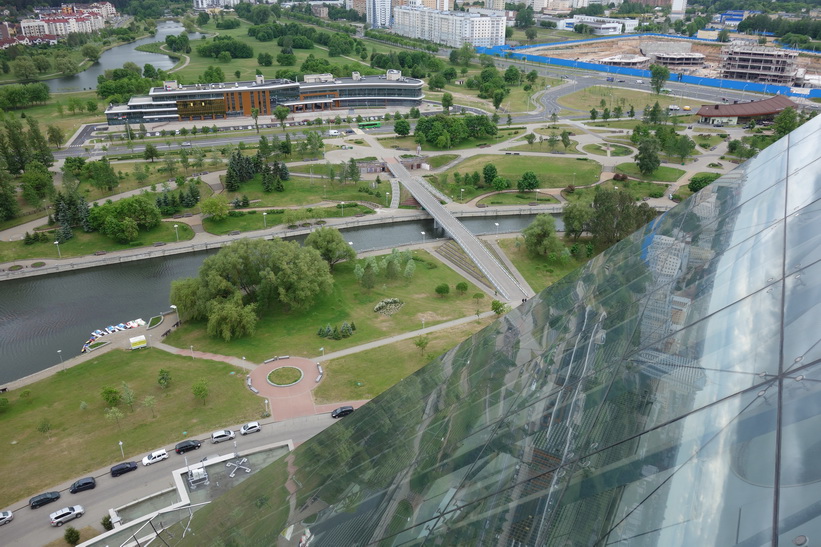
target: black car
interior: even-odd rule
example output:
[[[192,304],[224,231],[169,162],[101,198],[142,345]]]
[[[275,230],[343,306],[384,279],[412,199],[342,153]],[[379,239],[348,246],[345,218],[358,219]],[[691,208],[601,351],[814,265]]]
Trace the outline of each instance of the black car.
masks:
[[[351,406],[343,406],[332,411],[331,416],[334,419],[343,417],[351,414],[355,409]]]
[[[78,480],[73,483],[69,490],[70,493],[74,494],[82,491],[94,489],[96,486],[96,480],[92,477],[86,477]]]
[[[33,510],[42,506],[60,499],[60,493],[56,491],[51,491],[53,492],[48,492],[35,496],[30,499],[30,506]]]
[[[198,449],[201,447],[201,442],[197,440],[186,440],[181,442],[176,445],[175,450],[176,454],[182,454],[186,452]]]
[[[110,471],[112,477],[117,477],[126,473],[133,471],[137,469],[137,463],[132,461],[133,462],[126,462],[113,466]]]

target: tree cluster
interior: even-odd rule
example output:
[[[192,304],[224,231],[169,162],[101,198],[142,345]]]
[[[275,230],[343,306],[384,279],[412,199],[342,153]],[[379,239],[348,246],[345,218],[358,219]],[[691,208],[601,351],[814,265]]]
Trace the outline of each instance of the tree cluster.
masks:
[[[365,30],[365,37],[402,46],[423,49],[436,54],[439,50],[439,46],[426,40],[404,37],[385,31],[374,29]]]
[[[199,56],[217,58],[223,53],[228,53],[231,58],[253,58],[254,54],[253,50],[250,46],[231,37],[225,36],[215,36],[211,42],[197,46],[197,52]]]
[[[161,218],[160,211],[148,197],[142,195],[138,195],[102,205],[95,204],[91,209],[89,215],[89,223],[92,229],[125,244],[138,239],[140,230],[149,230],[159,225]]]
[[[328,324],[324,327],[320,327],[317,333],[319,337],[336,340],[340,340],[352,336],[356,329],[355,325],[352,321],[350,324],[346,321],[339,327],[335,325],[332,328],[330,324]]]
[[[606,248],[626,237],[655,218],[656,212],[645,201],[638,204],[629,192],[622,190],[610,190],[597,187],[592,205],[593,213],[589,221],[588,231],[592,234],[594,242],[601,248]]]
[[[143,70],[133,63],[129,62],[124,64],[123,68],[111,70],[106,70],[104,74],[98,76],[97,96],[109,102],[120,103],[125,103],[134,95],[140,95],[147,94],[151,87],[158,86],[166,75],[164,71],[156,71],[156,78],[143,77]]]
[[[481,139],[496,135],[498,131],[497,127],[486,115],[447,116],[439,115],[420,118],[415,128],[414,137],[419,144],[427,142],[441,148],[449,148],[460,143],[469,138]]]
[[[30,162],[34,161],[46,167],[52,166],[54,160],[53,155],[36,119],[32,115],[25,118],[28,131],[24,130],[23,125],[18,118],[6,114],[0,127],[0,155],[7,171],[12,175],[16,175],[22,172]]]
[[[371,67],[387,70],[390,69],[401,70],[413,77],[418,78],[425,77],[428,73],[441,71],[444,67],[444,63],[439,59],[430,53],[419,51],[392,51],[389,53],[375,53],[371,55]]]
[[[704,173],[697,175],[693,176],[688,184],[688,188],[692,193],[696,193],[717,179],[721,176],[719,173]]]
[[[206,320],[208,335],[220,337],[226,341],[254,333],[259,314],[276,306],[283,310],[309,308],[319,295],[330,290],[333,280],[328,265],[313,247],[301,247],[297,242],[286,242],[281,240],[241,239],[222,248],[216,255],[206,258],[197,276],[172,282],[170,297],[184,320]]]
[[[199,188],[196,182],[192,181],[186,188],[180,188],[176,193],[167,190],[162,192],[162,194],[157,196],[155,203],[161,214],[165,216],[169,216],[174,214],[185,208],[189,208],[194,206],[199,202],[201,195]]]
[[[186,33],[182,33],[176,36],[172,35],[166,36],[165,41],[166,47],[171,51],[175,52],[190,53],[191,49],[189,38]]]
[[[50,99],[50,92],[48,87],[45,83],[37,82],[36,83],[20,84],[12,84],[0,86],[0,110],[10,110],[29,107],[35,104],[44,104]]]
[[[382,272],[387,280],[394,280],[403,277],[408,280],[413,278],[416,266],[411,252],[407,251],[401,252],[397,249],[393,249],[391,254],[385,256],[380,260],[375,257],[369,257],[363,261],[358,262],[354,268],[354,275],[359,282],[361,286],[367,289],[372,289],[376,284],[377,277]]]
[[[76,192],[65,194],[58,192],[54,199],[54,206],[56,222],[59,226],[58,231],[58,240],[62,243],[73,237],[72,228],[79,226],[86,233],[93,231],[90,221],[90,209],[85,199],[80,193]]]

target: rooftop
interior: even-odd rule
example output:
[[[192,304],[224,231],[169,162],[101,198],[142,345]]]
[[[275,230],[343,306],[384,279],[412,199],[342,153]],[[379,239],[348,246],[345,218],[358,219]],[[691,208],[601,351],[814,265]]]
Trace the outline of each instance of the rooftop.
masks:
[[[698,115],[704,117],[748,117],[775,114],[789,107],[795,108],[798,106],[793,101],[786,97],[781,95],[777,95],[766,99],[747,103],[731,104],[704,105],[698,110]]]

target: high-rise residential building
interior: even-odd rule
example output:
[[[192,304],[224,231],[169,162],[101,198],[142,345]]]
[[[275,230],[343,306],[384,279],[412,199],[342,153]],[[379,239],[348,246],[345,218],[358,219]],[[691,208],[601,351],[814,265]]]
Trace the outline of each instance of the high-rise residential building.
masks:
[[[670,15],[670,19],[674,21],[679,20],[684,18],[687,7],[687,0],[672,0],[671,10]]]
[[[821,470],[817,448],[821,439],[821,183],[821,117],[810,121],[506,315],[219,498],[196,512],[183,545],[432,545],[536,547],[575,546],[809,545],[821,535]]]
[[[394,19],[393,32],[399,35],[422,39],[452,47],[457,48],[467,43],[477,47],[490,47],[504,44],[505,36],[506,19],[504,15],[484,15],[475,13],[457,12],[449,12],[413,6],[402,6],[394,9]]]
[[[368,25],[372,28],[383,28],[391,26],[391,0],[366,0],[366,16]]]

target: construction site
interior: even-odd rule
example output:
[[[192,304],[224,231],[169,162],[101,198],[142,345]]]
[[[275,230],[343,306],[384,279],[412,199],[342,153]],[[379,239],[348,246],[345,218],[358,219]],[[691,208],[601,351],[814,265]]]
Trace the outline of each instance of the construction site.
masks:
[[[740,41],[729,44],[670,39],[625,36],[618,39],[594,40],[571,44],[561,43],[528,49],[527,53],[603,65],[646,69],[652,64],[667,66],[672,73],[681,73],[697,77],[723,78],[801,87],[821,87],[821,55],[804,54],[771,46],[761,46],[754,42]]]

